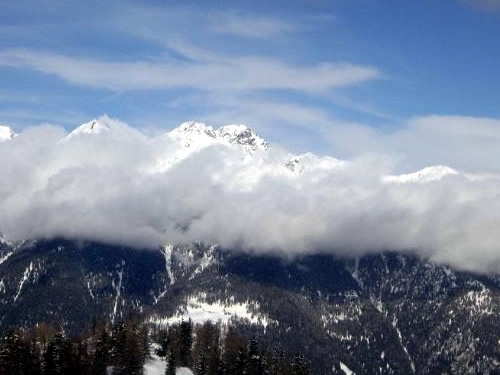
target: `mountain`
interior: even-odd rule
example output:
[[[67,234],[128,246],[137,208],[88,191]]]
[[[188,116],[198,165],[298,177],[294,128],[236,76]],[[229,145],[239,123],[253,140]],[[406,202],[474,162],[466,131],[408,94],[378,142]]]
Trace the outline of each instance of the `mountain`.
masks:
[[[445,166],[438,165],[424,168],[421,170],[416,172],[394,176],[385,176],[383,180],[387,182],[400,183],[426,183],[440,180],[446,177],[451,176],[458,175],[459,172],[449,167]]]
[[[93,318],[103,316],[114,322],[132,311],[140,312],[154,325],[172,324],[190,318],[195,323],[211,320],[233,325],[271,347],[277,344],[290,352],[301,351],[311,359],[316,374],[341,373],[349,369],[357,374],[377,374],[493,373],[500,370],[500,278],[496,275],[477,275],[460,272],[412,257],[394,253],[385,253],[351,260],[321,255],[306,256],[292,261],[273,256],[250,255],[218,247],[195,244],[187,246],[166,246],[157,250],[120,247],[101,243],[55,239],[32,241],[15,245],[3,241],[0,269],[0,328],[3,332],[11,325],[29,327],[44,321],[63,327],[66,332],[77,331],[92,324]]]
[[[255,132],[245,125],[227,125],[215,129],[211,126],[197,122],[186,122],[166,134],[166,136],[177,141],[186,147],[193,147],[199,149],[205,146],[215,144],[238,145],[250,153],[254,153],[258,150],[265,150],[268,146],[267,142],[258,136]]]
[[[67,154],[71,157],[50,160],[21,181],[34,186],[10,202],[37,203],[25,218],[48,228],[46,233],[21,240],[0,233],[0,334],[13,326],[29,328],[46,321],[70,334],[91,326],[95,318],[116,322],[135,312],[156,328],[190,319],[197,324],[209,320],[222,322],[223,331],[230,325],[269,348],[277,347],[292,353],[304,353],[311,361],[315,374],[433,374],[500,373],[500,275],[464,272],[410,253],[384,252],[362,256],[328,248],[328,243],[321,243],[321,252],[311,249],[305,254],[292,248],[306,236],[298,236],[275,252],[257,247],[266,239],[275,240],[278,235],[267,219],[278,210],[277,220],[286,215],[274,201],[283,198],[286,208],[297,210],[297,220],[282,226],[289,235],[305,227],[314,233],[323,222],[310,223],[314,216],[302,216],[311,207],[302,194],[319,184],[326,188],[313,198],[323,207],[335,192],[334,209],[353,194],[361,198],[362,205],[352,205],[359,210],[364,208],[374,183],[384,199],[360,214],[350,210],[355,224],[360,226],[372,210],[382,208],[383,215],[391,196],[403,201],[402,212],[415,202],[421,213],[420,193],[425,190],[448,191],[447,182],[460,178],[462,182],[481,178],[443,166],[432,166],[407,174],[373,174],[377,180],[370,180],[371,168],[357,169],[356,162],[308,153],[298,155],[275,149],[246,125],[228,125],[217,128],[198,122],[187,122],[162,135],[151,137],[106,116],[81,125],[57,141],[48,156]],[[206,224],[218,223],[220,214],[231,208],[237,213],[231,217],[243,232],[252,224],[258,229],[251,239],[252,248],[246,248],[240,231],[205,242],[181,241],[154,246],[148,240],[152,235],[159,242],[172,232],[182,236],[207,213],[200,206],[223,208],[209,213]],[[272,209],[251,222],[249,216],[270,201]],[[192,201],[184,200],[193,189],[205,192]],[[356,185],[338,183],[366,177],[368,182]],[[219,243],[218,238],[236,237],[231,246]],[[267,188],[277,185],[280,195],[267,195]],[[137,237],[130,237],[128,221],[131,217]],[[57,216],[56,227],[48,225],[49,214]],[[251,198],[250,211],[239,210]],[[225,234],[229,221],[222,221],[221,233]],[[467,202],[478,191],[467,190]],[[251,190],[263,180],[264,190]],[[136,204],[153,198],[151,206]],[[110,234],[110,223],[121,229]],[[387,188],[393,187],[398,195],[390,196]],[[10,163],[7,173],[17,178]],[[7,184],[0,184],[3,192],[9,193]],[[363,237],[362,228],[354,234]],[[186,203],[188,210],[178,209]],[[49,187],[41,192],[39,186]]]
[[[16,137],[17,135],[10,127],[6,126],[0,125],[0,142],[6,141],[12,139]]]

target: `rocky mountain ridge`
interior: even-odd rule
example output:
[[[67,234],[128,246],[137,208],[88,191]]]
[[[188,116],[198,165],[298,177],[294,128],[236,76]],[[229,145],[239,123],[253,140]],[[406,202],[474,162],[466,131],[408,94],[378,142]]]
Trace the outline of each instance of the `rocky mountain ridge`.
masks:
[[[0,285],[0,328],[3,332],[11,325],[30,327],[42,321],[48,321],[69,331],[90,325],[93,318],[102,316],[112,322],[132,311],[141,312],[150,323],[157,325],[177,323],[184,319],[199,323],[209,320],[236,325],[249,334],[282,345],[290,352],[303,351],[313,360],[315,374],[341,373],[346,368],[357,374],[374,374],[494,373],[500,369],[500,278],[496,275],[478,275],[460,272],[406,255],[387,253],[348,260],[329,256],[309,256],[288,261],[272,256],[251,255],[200,244],[185,246],[166,246],[159,250],[140,250],[95,243],[60,239],[32,241],[14,246],[5,243],[1,244]]]

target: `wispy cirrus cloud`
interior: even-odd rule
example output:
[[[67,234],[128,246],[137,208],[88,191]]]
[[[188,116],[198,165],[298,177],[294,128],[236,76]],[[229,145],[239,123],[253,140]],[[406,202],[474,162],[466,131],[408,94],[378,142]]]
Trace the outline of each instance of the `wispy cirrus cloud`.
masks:
[[[70,84],[118,91],[182,88],[190,88],[209,91],[228,90],[255,90],[278,89],[293,90],[312,93],[356,84],[378,78],[380,74],[377,68],[347,63],[333,63],[329,62],[304,66],[292,65],[278,59],[248,56],[242,56],[211,62],[197,62],[170,60],[159,62],[140,60],[131,62],[121,61],[111,61],[72,56],[28,49],[7,49],[0,52],[0,65],[12,67],[29,69],[57,76]]]
[[[270,17],[266,17],[242,14],[237,12],[222,12],[214,14],[210,17],[209,30],[217,33],[234,35],[243,37],[254,38],[280,37],[286,34],[290,34],[299,31],[298,25],[296,24]]]

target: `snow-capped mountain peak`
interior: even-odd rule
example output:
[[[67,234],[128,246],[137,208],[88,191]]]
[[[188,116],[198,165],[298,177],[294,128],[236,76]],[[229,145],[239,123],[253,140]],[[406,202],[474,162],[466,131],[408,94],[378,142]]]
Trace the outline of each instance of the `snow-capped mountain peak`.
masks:
[[[173,139],[179,142],[185,147],[189,147],[194,146],[201,149],[205,145],[213,143],[215,136],[213,128],[210,126],[200,122],[191,121],[183,123],[166,134],[168,137]]]
[[[266,141],[258,136],[252,129],[245,125],[227,125],[215,129],[211,126],[200,122],[190,121],[182,124],[167,133],[168,137],[180,142],[185,147],[203,148],[204,146],[216,143],[222,143],[241,146],[247,151],[252,153],[259,149],[265,149],[269,146]]]
[[[129,139],[140,139],[145,137],[142,132],[133,128],[128,125],[106,115],[94,119],[79,126],[67,135],[62,141],[65,142],[74,139],[85,139],[90,137],[92,138],[98,136],[111,136],[118,139],[128,138]]]
[[[98,134],[103,132],[107,132],[111,130],[111,127],[106,122],[101,120],[102,119],[94,119],[90,121],[81,125],[71,132],[70,135],[89,134]]]
[[[214,132],[213,127],[204,123],[193,121],[188,121],[190,122],[185,122],[180,125],[174,129],[169,133],[174,134],[179,134],[186,133],[203,134],[208,135],[214,137]]]
[[[8,126],[6,126],[0,125],[0,142],[5,141],[12,139],[18,135]]]
[[[415,172],[406,174],[385,176],[383,179],[384,182],[401,183],[426,183],[440,180],[448,176],[457,175],[460,173],[454,169],[447,166],[439,165],[427,167]]]
[[[254,131],[247,126],[242,124],[238,124],[236,125],[228,125],[218,128],[215,132],[216,137],[223,139],[233,144],[238,144],[249,148],[254,151],[258,149],[265,149],[268,147],[268,143],[263,139],[258,136]]]

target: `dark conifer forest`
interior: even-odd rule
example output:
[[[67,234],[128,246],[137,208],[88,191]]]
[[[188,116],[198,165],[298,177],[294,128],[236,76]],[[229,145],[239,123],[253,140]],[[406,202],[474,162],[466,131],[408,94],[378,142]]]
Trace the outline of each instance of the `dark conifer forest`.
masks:
[[[137,375],[144,374],[144,364],[152,355],[166,362],[166,375],[175,374],[177,367],[188,367],[197,375],[238,375],[242,374],[255,375],[306,375],[311,373],[309,361],[300,353],[289,353],[278,347],[265,347],[253,337],[246,337],[231,325],[224,327],[209,321],[195,325],[190,321],[184,321],[178,324],[157,326],[145,323],[136,318],[108,324],[98,320],[91,327],[77,335],[68,336],[64,331],[43,322],[28,330],[14,327],[9,329],[2,339],[0,346],[0,375],[51,375],[60,374],[83,375]]]

